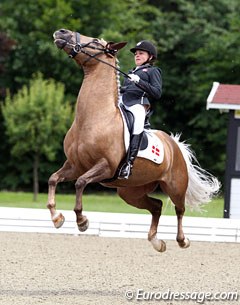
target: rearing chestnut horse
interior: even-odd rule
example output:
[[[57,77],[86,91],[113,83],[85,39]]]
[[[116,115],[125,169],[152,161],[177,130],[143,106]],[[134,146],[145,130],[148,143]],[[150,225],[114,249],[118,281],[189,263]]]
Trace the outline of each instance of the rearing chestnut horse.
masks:
[[[157,229],[162,208],[162,201],[148,196],[159,185],[162,191],[168,195],[175,206],[178,223],[177,234],[177,242],[181,248],[186,248],[191,244],[184,235],[182,227],[182,220],[185,210],[185,204],[196,207],[211,200],[212,196],[218,192],[220,185],[217,179],[198,166],[193,164],[194,156],[187,144],[179,142],[179,137],[170,136],[161,131],[155,131],[156,136],[162,141],[164,149],[164,160],[160,165],[146,159],[138,157],[134,163],[132,174],[128,180],[116,180],[112,182],[102,182],[106,179],[112,178],[126,153],[124,144],[123,121],[118,107],[119,81],[116,54],[119,49],[123,47],[126,43],[109,43],[105,41],[89,37],[64,29],[60,29],[54,33],[54,41],[58,48],[62,49],[82,67],[84,72],[84,79],[77,100],[75,119],[65,137],[64,144],[64,149],[67,159],[62,167],[49,178],[48,207],[50,211],[52,220],[56,228],[61,227],[64,221],[63,215],[56,211],[55,194],[56,187],[59,182],[76,180],[76,202],[74,210],[76,214],[76,221],[80,231],[85,231],[88,227],[88,219],[82,215],[82,195],[87,183],[100,183],[105,186],[117,188],[118,195],[129,204],[138,208],[148,210],[152,215],[152,221],[148,235],[148,239],[157,251],[162,252],[166,250],[165,242],[157,239]]]

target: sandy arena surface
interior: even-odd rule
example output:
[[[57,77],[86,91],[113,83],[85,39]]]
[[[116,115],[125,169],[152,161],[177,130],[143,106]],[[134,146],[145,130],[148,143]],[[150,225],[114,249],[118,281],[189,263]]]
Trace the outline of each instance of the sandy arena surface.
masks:
[[[236,291],[240,294],[240,244],[220,243],[192,242],[190,248],[184,250],[179,248],[176,242],[167,240],[167,252],[158,254],[147,240],[137,239],[120,239],[89,236],[56,235],[29,233],[10,233],[0,232],[0,305],[35,305],[39,304],[52,305],[102,305],[139,304],[161,304],[165,305],[200,304],[203,292],[220,293]],[[187,292],[192,294],[194,300],[166,300],[170,293],[177,293]],[[240,298],[236,301],[205,301],[204,304],[217,305],[223,305],[240,304]],[[155,292],[151,300],[143,300],[143,292]],[[130,301],[126,299],[125,293],[129,290],[134,293],[134,298]],[[142,300],[136,300],[136,293],[139,288],[139,296]],[[164,293],[165,300],[160,300],[160,293]],[[197,303],[196,292],[201,294]]]

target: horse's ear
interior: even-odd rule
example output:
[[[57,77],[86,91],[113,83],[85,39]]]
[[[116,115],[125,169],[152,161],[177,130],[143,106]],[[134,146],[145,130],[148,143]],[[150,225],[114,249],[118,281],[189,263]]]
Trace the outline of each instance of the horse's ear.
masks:
[[[111,51],[116,52],[124,47],[127,43],[128,42],[120,42],[116,43],[112,42],[108,42],[106,48]]]

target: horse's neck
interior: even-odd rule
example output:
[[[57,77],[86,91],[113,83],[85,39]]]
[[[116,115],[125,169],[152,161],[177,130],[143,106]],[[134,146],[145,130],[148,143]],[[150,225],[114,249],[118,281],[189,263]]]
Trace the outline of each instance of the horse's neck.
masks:
[[[103,116],[104,113],[111,115],[111,112],[114,116],[116,112],[116,108],[118,101],[118,88],[116,72],[113,68],[100,63],[95,66],[90,68],[85,66],[84,71],[84,79],[79,93],[77,105],[77,115],[79,115],[86,120],[88,116],[92,117],[97,116]]]

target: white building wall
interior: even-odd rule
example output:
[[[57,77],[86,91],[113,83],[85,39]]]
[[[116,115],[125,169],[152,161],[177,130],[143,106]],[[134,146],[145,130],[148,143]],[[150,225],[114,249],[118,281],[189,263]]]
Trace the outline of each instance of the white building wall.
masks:
[[[236,218],[240,219],[240,178],[232,178],[231,181],[230,198],[230,218]]]

